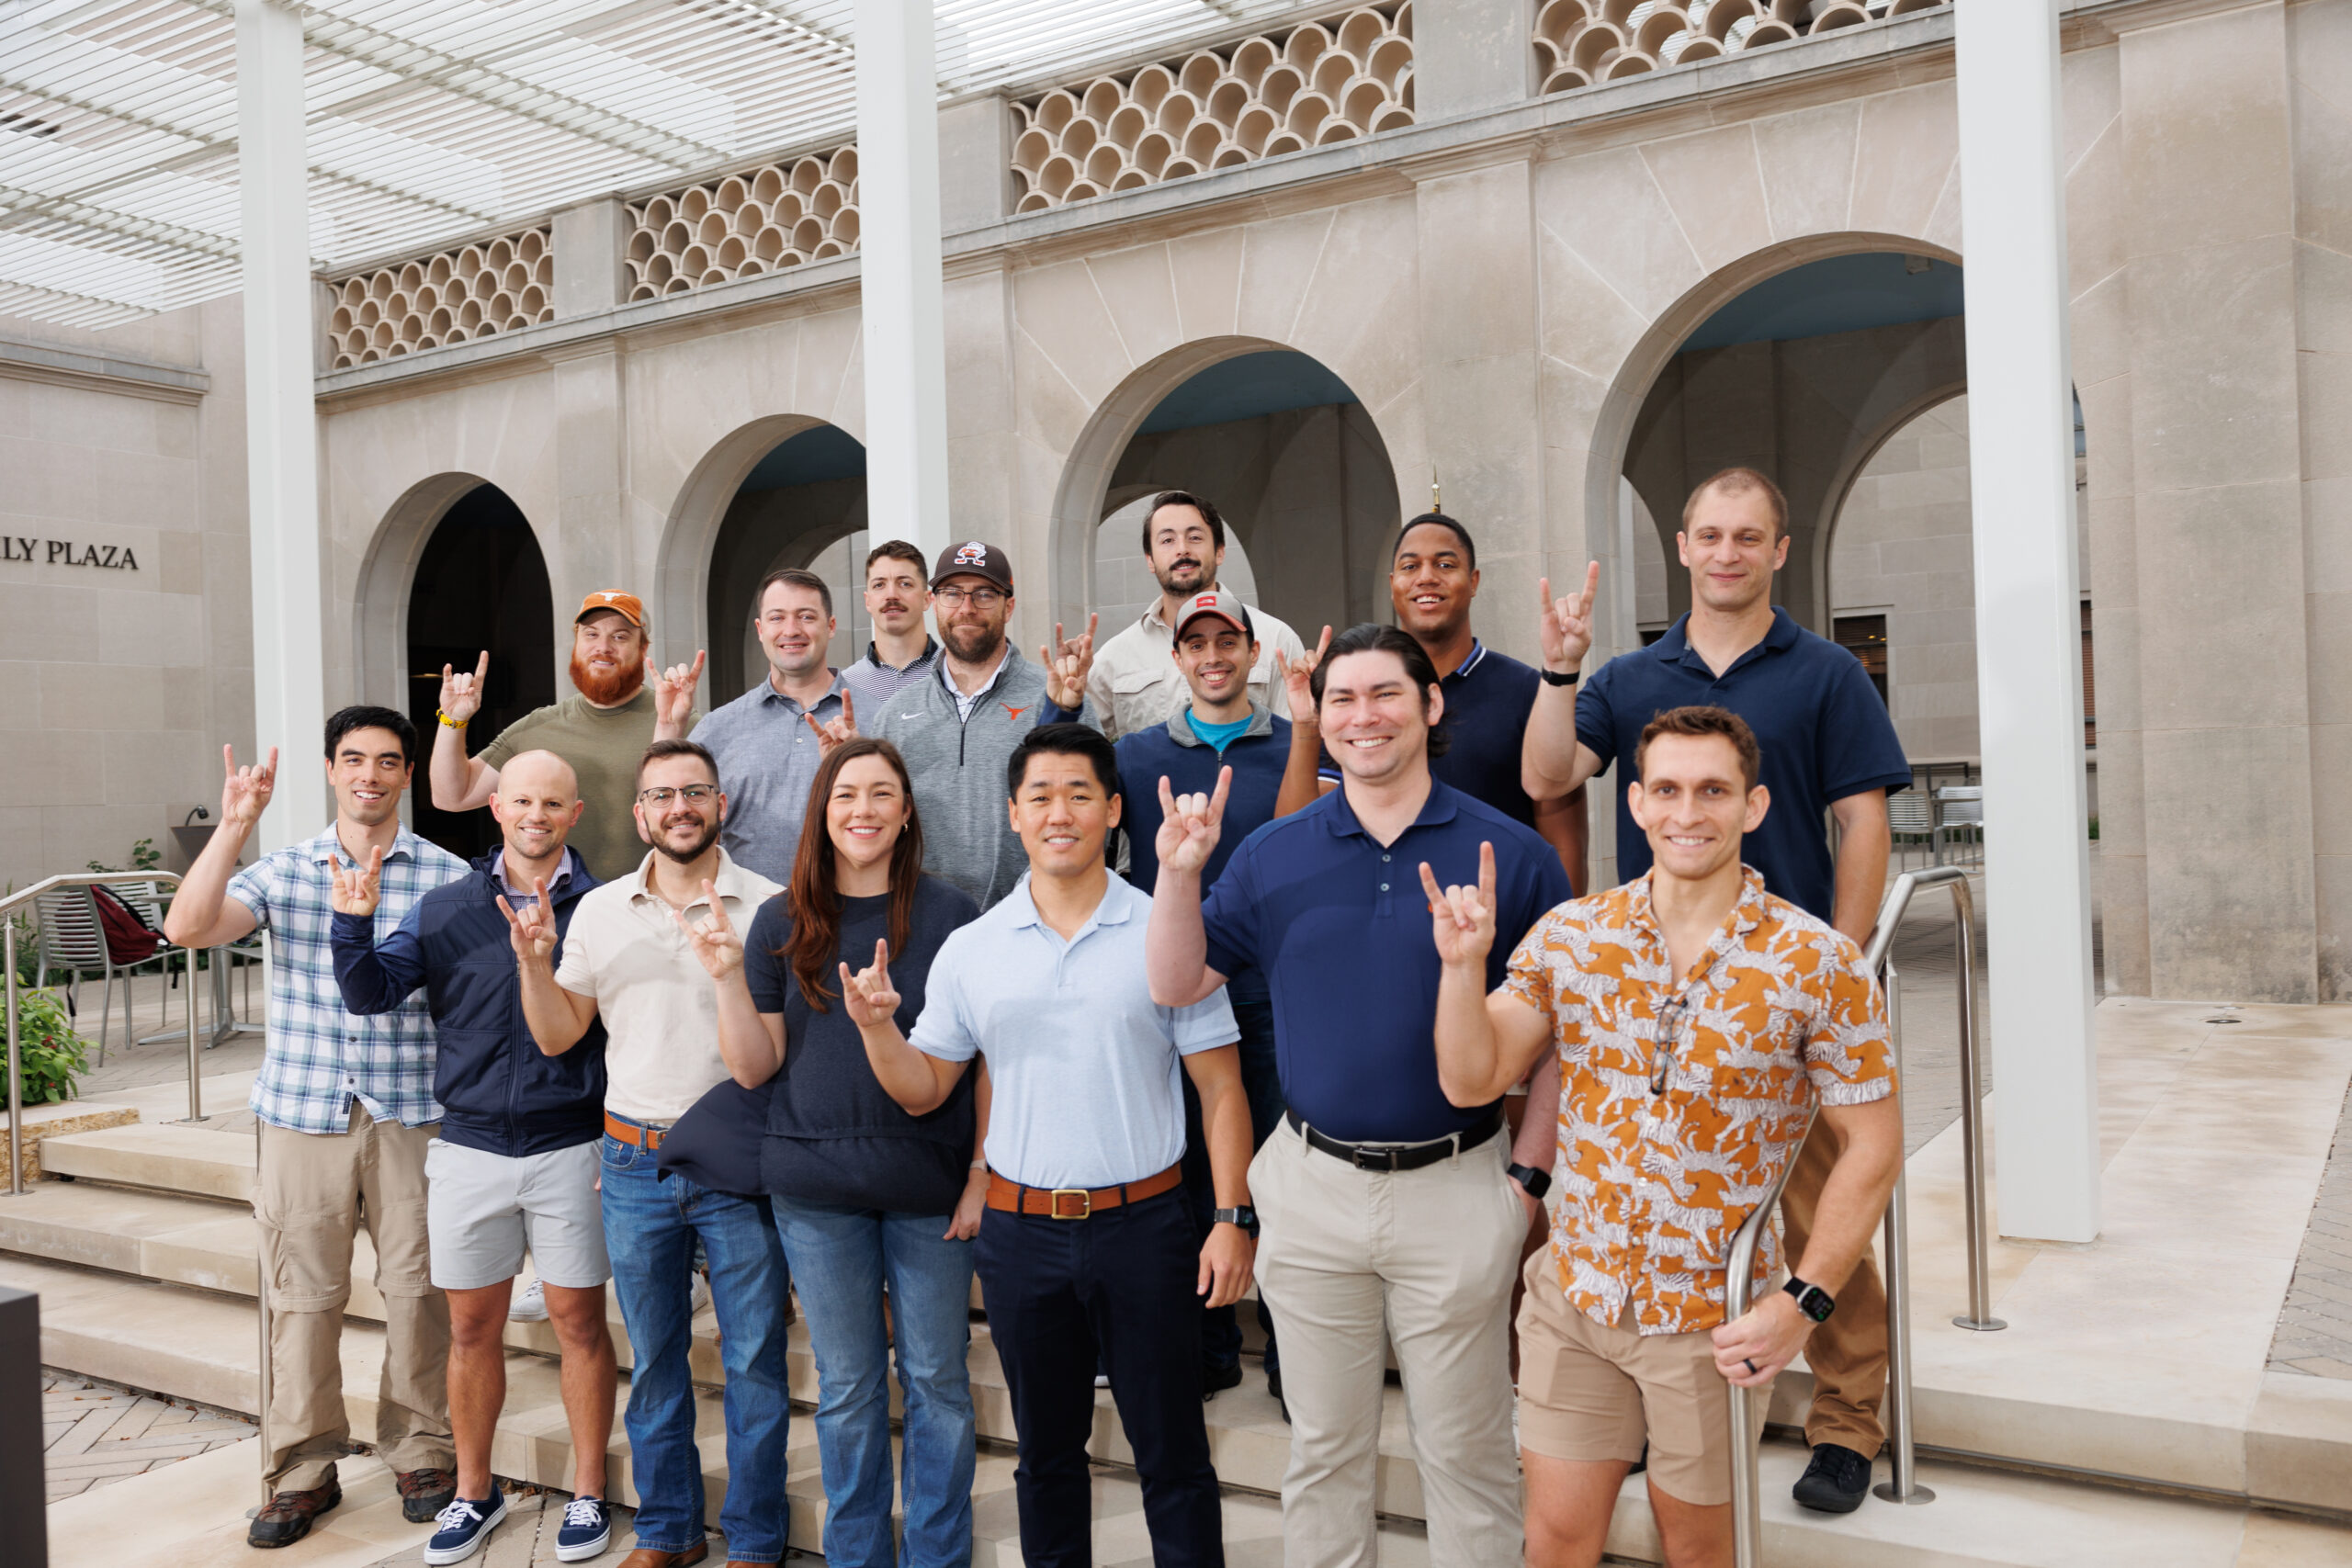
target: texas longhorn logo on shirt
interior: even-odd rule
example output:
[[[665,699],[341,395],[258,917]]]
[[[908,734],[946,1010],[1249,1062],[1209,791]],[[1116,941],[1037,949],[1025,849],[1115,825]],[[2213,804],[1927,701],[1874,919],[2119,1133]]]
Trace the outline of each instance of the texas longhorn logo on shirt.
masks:
[[[977,541],[967,543],[960,547],[952,559],[955,566],[980,566],[985,564],[987,550],[985,544]]]

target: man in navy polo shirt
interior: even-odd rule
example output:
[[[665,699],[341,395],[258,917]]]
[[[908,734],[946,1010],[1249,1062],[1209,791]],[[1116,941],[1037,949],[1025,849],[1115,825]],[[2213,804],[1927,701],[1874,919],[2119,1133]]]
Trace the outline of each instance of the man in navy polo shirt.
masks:
[[[1319,731],[1343,773],[1340,788],[1257,829],[1231,854],[1204,908],[1201,875],[1220,841],[1223,801],[1193,794],[1170,807],[1147,945],[1153,998],[1165,1007],[1195,1003],[1240,970],[1255,965],[1271,982],[1281,1080],[1288,1111],[1250,1168],[1261,1219],[1260,1286],[1285,1326],[1283,1382],[1295,1427],[1283,1492],[1286,1563],[1312,1568],[1375,1560],[1374,1484],[1386,1339],[1394,1344],[1411,1408],[1433,1561],[1473,1568],[1520,1562],[1519,1479],[1505,1411],[1510,1398],[1505,1312],[1532,1202],[1508,1175],[1500,1104],[1455,1108],[1438,1083],[1432,1033],[1441,964],[1427,934],[1419,866],[1474,874],[1485,844],[1495,851],[1498,928],[1523,932],[1570,892],[1559,860],[1530,828],[1431,777],[1430,752],[1442,746],[1442,688],[1421,645],[1396,628],[1364,625],[1337,637],[1312,674]]]
[[[1771,601],[1772,577],[1787,559],[1786,502],[1770,479],[1754,469],[1735,467],[1704,480],[1687,501],[1678,552],[1690,573],[1692,609],[1655,645],[1611,659],[1577,690],[1578,670],[1590,643],[1597,563],[1580,593],[1554,602],[1545,584],[1542,635],[1546,672],[1527,731],[1523,765],[1528,793],[1539,799],[1560,795],[1616,763],[1629,784],[1641,730],[1657,713],[1686,705],[1717,705],[1738,715],[1757,736],[1774,810],[1742,843],[1742,860],[1761,874],[1766,888],[1866,944],[1883,890],[1891,840],[1886,795],[1909,784],[1911,773],[1883,703],[1851,653],[1804,629]],[[1820,1511],[1850,1512],[1867,1495],[1871,1462],[1884,1439],[1880,1419],[1887,1356],[1883,1285],[1867,1255],[1839,1296],[1845,1310],[1806,1347],[1815,1391],[1806,1427],[1814,1459],[1794,1490],[1797,1502]],[[1823,1122],[1804,1145],[1781,1202],[1790,1247],[1801,1253],[1810,1235],[1822,1186],[1838,1153],[1836,1135]],[[1650,869],[1651,852],[1620,789],[1617,839],[1618,877],[1629,881]],[[1834,862],[1822,825],[1826,812],[1839,824]]]
[[[1174,662],[1190,693],[1190,703],[1163,722],[1120,737],[1116,748],[1129,854],[1128,881],[1148,894],[1159,874],[1155,842],[1164,818],[1160,792],[1206,795],[1216,790],[1221,768],[1231,770],[1221,842],[1202,871],[1203,886],[1213,886],[1233,850],[1256,828],[1272,819],[1291,744],[1292,725],[1252,700],[1250,678],[1261,650],[1251,613],[1232,593],[1213,589],[1184,599],[1173,621]],[[1232,976],[1227,991],[1238,1025],[1241,1074],[1251,1111],[1254,1145],[1262,1145],[1282,1114],[1272,1006],[1264,975],[1250,967]],[[1204,1317],[1204,1388],[1210,1394],[1240,1382],[1242,1338],[1236,1307],[1211,1308]],[[1198,1097],[1187,1079],[1185,1182],[1204,1227],[1216,1205]],[[1263,1363],[1271,1393],[1283,1399],[1272,1313],[1261,1298],[1256,1311],[1267,1338]]]

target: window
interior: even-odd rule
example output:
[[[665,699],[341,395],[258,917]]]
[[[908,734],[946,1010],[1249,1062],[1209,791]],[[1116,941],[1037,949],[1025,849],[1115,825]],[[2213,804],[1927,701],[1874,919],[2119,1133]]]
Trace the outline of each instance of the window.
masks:
[[[1889,699],[1888,671],[1887,618],[1884,614],[1837,616],[1834,621],[1834,640],[1859,658],[1883,704]]]
[[[2080,627],[2082,671],[2082,695],[2086,747],[2096,748],[2096,693],[2094,670],[2092,604],[2086,599],[2080,605]]]

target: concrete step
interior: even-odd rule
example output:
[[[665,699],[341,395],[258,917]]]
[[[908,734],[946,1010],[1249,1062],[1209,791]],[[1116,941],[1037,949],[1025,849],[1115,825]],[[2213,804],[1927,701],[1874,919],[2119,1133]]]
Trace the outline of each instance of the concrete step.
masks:
[[[41,1149],[44,1173],[180,1195],[251,1202],[255,1148],[252,1137],[166,1122],[115,1127],[45,1139]]]
[[[1787,1497],[1805,1458],[1801,1448],[1768,1444],[1763,1467],[1767,1560],[1845,1568],[2249,1568],[2352,1561],[2352,1529],[2234,1507],[1932,1462],[1920,1470],[1938,1500],[1908,1509],[1875,1503],[1843,1519],[1804,1513]],[[251,1309],[233,1299],[51,1263],[0,1258],[0,1282],[41,1294],[44,1361],[85,1373],[249,1413],[255,1407],[257,1348]],[[553,1365],[535,1356],[510,1356],[508,1399],[492,1458],[499,1474],[560,1489],[570,1479],[571,1450]],[[1130,1474],[1113,1471],[1095,1477],[1097,1559],[1110,1563],[1147,1561],[1139,1497]],[[793,1498],[792,1544],[805,1551],[820,1549],[823,1504],[810,1419],[794,1420],[786,1485]],[[1001,1564],[1016,1563],[1009,1452],[984,1451],[975,1486],[978,1530]],[[1227,1534],[1243,1562],[1279,1562],[1279,1511],[1270,1497],[1229,1493],[1226,1502]],[[356,1431],[369,1430],[382,1345],[380,1331],[354,1323],[344,1337],[345,1387]],[[1641,1478],[1631,1478],[1621,1496],[1608,1548],[1613,1558],[1645,1564],[1661,1559]],[[725,1483],[718,1398],[707,1390],[696,1395],[713,1524]],[[1221,1475],[1230,1461],[1253,1467],[1257,1451],[1227,1441],[1248,1401],[1236,1390],[1212,1404]],[[1416,1568],[1430,1561],[1419,1526],[1393,1521],[1382,1530],[1383,1562]],[[250,1497],[252,1450],[244,1465],[217,1480],[240,1510]],[[616,1486],[628,1486],[627,1440],[616,1431],[610,1454]],[[233,1519],[209,1527],[233,1540]]]

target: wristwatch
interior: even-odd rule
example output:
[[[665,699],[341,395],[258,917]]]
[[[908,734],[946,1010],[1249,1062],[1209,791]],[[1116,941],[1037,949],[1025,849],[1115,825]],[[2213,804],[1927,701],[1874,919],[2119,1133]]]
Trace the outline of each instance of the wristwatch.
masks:
[[[1551,1184],[1551,1174],[1547,1171],[1528,1166],[1515,1163],[1507,1166],[1507,1176],[1521,1186],[1530,1197],[1540,1202],[1545,1198]]]
[[[1539,672],[1544,683],[1558,687],[1573,686],[1580,679],[1580,670],[1561,673],[1554,671],[1547,668],[1542,668]]]
[[[1826,1322],[1834,1312],[1835,1301],[1829,1293],[1792,1275],[1782,1289],[1795,1300],[1800,1311],[1815,1323]]]
[[[1212,1222],[1217,1224],[1231,1224],[1240,1227],[1254,1242],[1260,1235],[1260,1220],[1253,1206],[1243,1205],[1238,1207],[1215,1209],[1212,1214]]]

